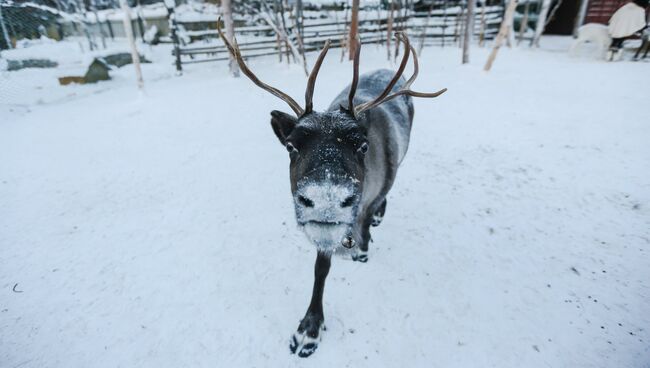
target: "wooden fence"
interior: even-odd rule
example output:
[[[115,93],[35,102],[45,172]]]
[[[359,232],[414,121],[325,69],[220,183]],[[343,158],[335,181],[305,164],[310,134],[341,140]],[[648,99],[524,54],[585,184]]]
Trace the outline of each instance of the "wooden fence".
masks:
[[[466,17],[463,8],[458,6],[447,9],[432,9],[428,11],[396,12],[392,22],[392,31],[405,30],[411,41],[418,51],[425,46],[446,46],[459,45]],[[290,44],[301,45],[305,52],[320,50],[328,38],[331,42],[331,47],[344,47],[347,41],[349,22],[346,11],[333,11],[318,12],[318,17],[305,17],[300,33],[297,32],[298,26],[294,23],[287,25],[283,31],[288,36]],[[182,70],[182,64],[198,63],[228,60],[228,54],[224,44],[218,38],[215,20],[214,29],[199,31],[183,31],[177,36],[173,53],[176,58],[176,68]],[[269,23],[261,25],[236,27],[235,32],[243,57],[250,58],[271,55],[280,55],[280,57],[294,57],[286,42],[281,42]],[[359,20],[359,35],[363,44],[376,43],[383,43],[387,41],[389,22],[388,11],[380,9],[361,9]],[[473,33],[476,39],[485,40],[494,38],[498,32],[504,10],[501,5],[480,7],[476,8]]]

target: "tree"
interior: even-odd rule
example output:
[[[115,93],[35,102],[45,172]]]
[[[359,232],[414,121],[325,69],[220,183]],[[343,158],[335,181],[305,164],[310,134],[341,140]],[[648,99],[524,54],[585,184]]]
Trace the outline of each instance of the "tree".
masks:
[[[422,55],[422,51],[424,46],[425,40],[427,36],[427,31],[432,13],[434,3],[432,2],[429,6],[426,20],[422,31],[418,48],[418,55]]]
[[[228,41],[232,43],[234,38],[234,24],[232,16],[232,5],[231,0],[222,0],[221,4],[222,8],[224,23],[225,28]],[[239,68],[237,63],[233,55],[229,53],[229,71],[233,77],[239,77]]]
[[[468,0],[467,6],[467,10],[465,26],[464,33],[463,47],[462,60],[462,64],[466,64],[469,63],[469,49],[472,37],[474,26],[474,18],[475,0]]]
[[[390,61],[391,55],[391,40],[393,36],[392,34],[393,28],[394,13],[395,7],[394,0],[389,0],[390,6],[390,10],[388,14],[387,27],[387,35],[386,39],[387,53],[388,60]]]
[[[360,4],[360,0],[353,0],[352,3],[351,18],[351,22],[348,40],[349,50],[349,59],[353,61],[356,50],[359,46],[357,42],[358,35],[359,9]]]
[[[577,38],[578,32],[578,30],[583,23],[586,15],[588,0],[580,0],[580,5],[578,13],[576,17],[576,18],[573,31],[573,36]]]
[[[133,34],[130,12],[130,9],[125,0],[120,0],[121,8],[124,14],[123,21],[124,27],[131,50],[131,54],[136,73],[137,84],[139,89],[142,90],[144,87],[141,69],[140,62],[139,54],[136,46]]]
[[[528,27],[528,23],[530,7],[530,1],[526,1],[525,6],[523,18],[522,18],[519,31],[519,38],[517,42],[517,46],[522,41],[525,35],[525,33]]]
[[[546,21],[549,10],[551,4],[551,0],[542,0],[542,6],[540,12],[538,16],[536,27],[534,36],[531,42],[531,46],[539,47],[539,40],[546,26]]]
[[[12,44],[7,31],[2,14],[2,7],[0,4],[0,24],[1,30],[3,34],[3,39],[7,46],[7,50],[12,48]]]
[[[508,5],[503,19],[492,50],[484,67],[485,72],[490,70],[498,52],[511,27],[513,20],[515,9],[517,5],[517,0],[510,0]]]

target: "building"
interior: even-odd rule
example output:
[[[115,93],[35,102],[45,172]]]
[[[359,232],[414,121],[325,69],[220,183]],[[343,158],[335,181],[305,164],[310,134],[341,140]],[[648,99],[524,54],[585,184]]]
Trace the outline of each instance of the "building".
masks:
[[[608,24],[609,20],[616,10],[631,0],[577,0],[575,1],[563,1],[556,12],[554,17],[548,25],[545,33],[565,35],[576,34],[578,28],[583,24],[592,23]]]
[[[628,0],[589,0],[586,7],[584,17],[583,23],[598,23],[607,24],[609,20],[615,11],[620,7],[628,2]]]

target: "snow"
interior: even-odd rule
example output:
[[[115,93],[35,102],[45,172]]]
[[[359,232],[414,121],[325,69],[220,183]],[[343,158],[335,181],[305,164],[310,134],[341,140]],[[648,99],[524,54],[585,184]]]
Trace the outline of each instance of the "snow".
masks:
[[[44,38],[37,40],[31,40],[28,47],[2,51],[2,57],[9,60],[46,59],[57,62],[60,67],[49,69],[24,69],[14,72],[4,72],[5,68],[0,63],[0,113],[8,109],[14,109],[25,110],[36,104],[46,104],[77,99],[87,94],[110,90],[117,85],[130,85],[133,81],[134,70],[129,67],[124,67],[111,71],[112,82],[92,85],[74,86],[59,86],[57,77],[70,76],[83,76],[87,70],[88,65],[97,57],[101,57],[117,53],[130,53],[130,49],[125,40],[116,39],[116,41],[106,40],[108,49],[102,49],[89,52],[86,38],[77,38],[69,37],[64,41],[52,43],[50,39]],[[158,63],[141,65],[144,71],[149,73],[151,79],[168,78],[174,75],[174,70],[169,66],[173,63],[170,59],[172,45],[167,44],[156,47],[140,44],[139,51],[148,60],[158,60]]]
[[[502,48],[490,74],[481,71],[489,49],[472,48],[472,64],[461,67],[458,47],[424,48],[416,90],[450,89],[436,100],[415,100],[415,120],[410,146],[388,198],[386,217],[373,234],[367,265],[336,257],[326,284],[324,306],[327,329],[317,352],[306,360],[289,354],[288,341],[307,308],[311,293],[315,250],[296,227],[289,185],[287,153],[271,132],[269,111],[287,106],[245,79],[228,78],[226,63],[189,65],[181,77],[174,76],[168,45],[146,51],[155,63],[143,65],[146,93],[139,95],[131,65],[112,73],[114,79],[93,85],[58,86],[54,69],[0,72],[0,366],[5,367],[490,367],[649,367],[650,357],[650,186],[647,106],[648,62],[604,62],[568,56],[569,38],[543,38],[541,50]],[[298,64],[289,67],[270,57],[250,61],[260,78],[300,99],[307,81]],[[339,50],[332,50],[321,70],[314,99],[317,108],[324,109],[350,79],[351,65],[339,62]],[[388,66],[382,46],[370,45],[362,50],[362,72]],[[60,43],[62,51],[75,44]]]

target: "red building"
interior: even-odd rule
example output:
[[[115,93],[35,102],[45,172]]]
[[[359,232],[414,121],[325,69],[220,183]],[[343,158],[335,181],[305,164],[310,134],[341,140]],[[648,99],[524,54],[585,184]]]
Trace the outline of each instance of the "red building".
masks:
[[[607,24],[609,20],[613,14],[617,9],[629,1],[627,0],[589,0],[587,6],[585,14],[583,23],[598,23]]]
[[[593,23],[608,24],[609,20],[616,10],[632,0],[574,0],[566,1],[566,0],[561,3],[554,16],[546,28],[545,33],[550,34],[568,35],[576,33],[578,27],[584,24]],[[558,2],[556,0],[552,3]]]

